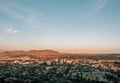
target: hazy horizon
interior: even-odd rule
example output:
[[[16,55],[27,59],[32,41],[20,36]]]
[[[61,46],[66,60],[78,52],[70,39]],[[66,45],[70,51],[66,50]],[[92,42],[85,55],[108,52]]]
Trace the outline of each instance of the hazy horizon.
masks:
[[[118,0],[0,0],[0,51],[23,50],[41,50],[48,49],[58,51],[64,53],[120,53],[120,10],[119,12],[120,6],[120,1]]]

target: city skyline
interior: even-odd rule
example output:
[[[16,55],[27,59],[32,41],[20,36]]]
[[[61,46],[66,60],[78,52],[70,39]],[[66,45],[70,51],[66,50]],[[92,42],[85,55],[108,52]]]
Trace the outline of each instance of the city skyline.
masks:
[[[119,12],[120,6],[120,1],[118,0],[0,0],[0,51],[13,50],[38,50],[49,49],[56,50],[62,52],[67,52],[94,53],[120,53],[120,43],[119,45],[120,40],[119,35],[120,37],[120,10]]]

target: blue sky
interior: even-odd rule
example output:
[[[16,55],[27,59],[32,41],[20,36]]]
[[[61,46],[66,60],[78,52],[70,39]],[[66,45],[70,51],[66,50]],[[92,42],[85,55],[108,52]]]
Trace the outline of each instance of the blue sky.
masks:
[[[19,50],[46,49],[50,49],[57,50],[61,52],[75,52],[106,53],[120,53],[120,4],[120,0],[0,0],[0,50]]]

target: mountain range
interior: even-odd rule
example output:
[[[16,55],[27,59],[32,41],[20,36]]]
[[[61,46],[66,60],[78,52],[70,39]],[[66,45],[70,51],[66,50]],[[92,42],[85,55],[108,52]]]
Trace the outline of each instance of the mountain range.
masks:
[[[9,57],[15,57],[28,56],[36,57],[43,56],[58,56],[61,54],[59,52],[51,50],[31,50],[29,51],[8,51],[0,52],[0,57],[6,57],[4,56]]]

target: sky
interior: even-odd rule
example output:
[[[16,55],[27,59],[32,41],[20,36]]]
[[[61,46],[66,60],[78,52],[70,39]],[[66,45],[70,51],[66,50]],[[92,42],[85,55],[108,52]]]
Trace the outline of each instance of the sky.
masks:
[[[13,50],[37,50],[50,49],[62,52],[81,53],[120,53],[120,0],[0,0],[0,51]]]

